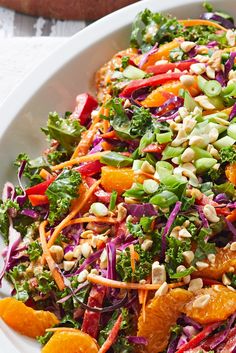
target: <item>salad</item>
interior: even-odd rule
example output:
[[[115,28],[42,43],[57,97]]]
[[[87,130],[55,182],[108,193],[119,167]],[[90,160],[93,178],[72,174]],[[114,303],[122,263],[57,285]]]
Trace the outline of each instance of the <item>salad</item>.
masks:
[[[19,154],[14,164],[18,171],[18,184],[5,183],[0,204],[0,231],[6,244],[2,254],[4,264],[0,271],[0,283],[4,278],[12,284],[12,297],[0,300],[0,318],[19,333],[36,339],[42,344],[42,353],[113,353],[145,352],[150,353],[225,353],[236,352],[236,94],[236,32],[233,17],[221,11],[215,11],[207,3],[200,19],[179,20],[171,16],[145,10],[137,15],[133,23],[129,48],[118,53],[96,73],[97,97],[84,93],[77,95],[75,110],[61,115],[56,112],[49,113],[46,127],[41,128],[49,144],[39,158],[33,159],[24,153]]]

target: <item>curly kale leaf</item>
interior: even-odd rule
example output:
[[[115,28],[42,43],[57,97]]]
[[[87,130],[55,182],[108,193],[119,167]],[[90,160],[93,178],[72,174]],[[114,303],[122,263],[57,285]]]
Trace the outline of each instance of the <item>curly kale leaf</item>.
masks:
[[[137,15],[133,23],[130,41],[132,47],[141,48],[144,52],[148,51],[157,41],[160,44],[170,41],[177,37],[179,33],[183,26],[178,22],[176,18],[171,18],[173,17],[163,15],[159,13],[154,13],[148,9],[146,9]]]
[[[69,209],[72,200],[78,197],[78,188],[81,183],[81,174],[74,170],[68,170],[66,168],[48,188],[46,194],[48,197],[50,206],[49,209],[49,221],[52,225],[56,220],[60,219],[65,215]]]
[[[228,147],[223,147],[219,152],[222,164],[223,163],[227,162],[232,163],[236,162],[236,148],[233,146],[226,146]]]
[[[199,26],[185,27],[181,24],[180,24],[176,18],[169,15],[164,15],[159,13],[155,13],[147,9],[146,9],[137,15],[133,23],[130,41],[132,47],[140,48],[143,52],[147,52],[156,42],[160,45],[173,40],[178,37],[184,37],[188,41],[193,41],[199,44],[206,44],[210,41],[217,40],[221,47],[224,47],[227,43],[225,34],[216,34],[215,28],[211,26]]]
[[[65,117],[60,117],[58,113],[54,112],[49,114],[47,125],[47,127],[41,130],[49,137],[49,139],[58,141],[68,152],[72,152],[74,148],[81,138],[81,133],[86,129],[80,125],[79,121],[68,117],[68,114],[65,115]]]
[[[168,237],[167,239],[168,243],[168,247],[166,253],[166,268],[168,273],[171,278],[176,278],[176,272],[177,268],[179,265],[183,264],[184,259],[183,252],[189,250],[190,250],[191,245],[191,241],[188,239],[184,242],[174,237]]]
[[[133,110],[133,115],[131,119],[128,117],[122,104],[122,100],[118,98],[112,98],[105,106],[110,109],[110,115],[109,117],[111,125],[119,136],[123,139],[134,139],[138,137],[142,137],[146,132],[153,129],[152,117],[148,109],[135,107],[131,107]]]
[[[117,262],[116,267],[117,271],[124,282],[125,281],[129,281],[134,280],[132,281],[138,282],[143,279],[146,279],[147,277],[150,273],[153,260],[153,256],[152,252],[142,250],[140,245],[135,245],[134,247],[136,252],[139,254],[139,261],[137,261],[137,267],[136,265],[135,270],[133,273],[131,266],[130,253],[130,249],[128,248],[122,251]]]
[[[30,261],[34,261],[38,259],[42,254],[42,248],[38,241],[36,239],[36,241],[29,243],[27,251],[27,253],[29,256]]]

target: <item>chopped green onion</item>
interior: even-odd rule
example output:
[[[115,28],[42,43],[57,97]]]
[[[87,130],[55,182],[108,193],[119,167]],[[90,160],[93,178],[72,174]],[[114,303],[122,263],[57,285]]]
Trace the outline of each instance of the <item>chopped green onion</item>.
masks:
[[[224,147],[226,147],[231,146],[235,144],[235,139],[233,139],[233,138],[229,136],[225,136],[215,142],[214,144],[213,142],[214,147],[215,147],[219,150],[223,148]]]
[[[212,158],[211,154],[205,150],[199,147],[195,146],[191,146],[191,148],[194,152],[194,159],[197,160],[201,158]]]
[[[208,81],[206,79],[199,75],[198,78],[198,85],[202,92],[203,91],[204,93],[204,90],[205,86]]]
[[[194,111],[195,107],[199,106],[198,105],[195,101],[187,91],[185,91],[184,94],[184,107],[190,112]]]
[[[227,130],[228,137],[229,136],[234,139],[236,140],[236,124],[230,124]]]
[[[93,203],[90,207],[90,208],[89,212],[93,214],[98,217],[103,217],[108,215],[108,208],[103,204],[99,202],[97,202]]]
[[[134,160],[133,163],[132,169],[135,171],[140,170],[142,165],[144,161],[140,160]]]
[[[167,146],[163,152],[162,155],[162,160],[165,160],[170,159],[176,157],[177,157],[183,153],[184,149],[183,147],[177,147]]]
[[[219,95],[221,93],[222,89],[222,88],[219,82],[215,80],[209,80],[211,81],[207,81],[204,87],[204,93],[209,97],[215,97]]]
[[[162,144],[170,142],[172,139],[172,132],[166,132],[164,133],[160,133],[156,134],[156,139],[158,143]]]
[[[214,166],[217,162],[217,160],[213,158],[199,158],[195,163],[196,170],[197,174],[202,174],[204,173]]]
[[[236,83],[234,82],[231,83],[226,86],[228,87],[223,88],[222,93],[225,98],[228,97],[232,97],[236,96]]]
[[[155,193],[158,189],[159,185],[155,180],[149,179],[145,179],[147,180],[144,180],[143,184],[143,188],[144,190],[147,194],[151,194]]]
[[[150,200],[151,203],[160,207],[161,208],[165,208],[170,206],[178,201],[178,198],[174,193],[167,190],[165,190],[160,193],[152,197]]]
[[[123,155],[119,153],[113,152],[109,152],[101,157],[100,162],[105,164],[119,168],[129,166],[133,163],[133,159],[129,157]]]
[[[134,66],[130,65],[126,67],[123,72],[123,76],[127,78],[132,80],[141,79],[146,75],[146,72],[145,72]]]
[[[112,191],[110,199],[109,208],[110,211],[113,211],[115,209],[118,193],[116,191]]]

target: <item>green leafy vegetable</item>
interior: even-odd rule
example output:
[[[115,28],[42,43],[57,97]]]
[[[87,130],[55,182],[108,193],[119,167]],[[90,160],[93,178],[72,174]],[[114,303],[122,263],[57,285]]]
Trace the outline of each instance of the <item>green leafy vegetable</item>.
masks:
[[[176,272],[177,267],[182,264],[183,264],[184,260],[183,252],[191,249],[191,242],[188,238],[184,241],[182,241],[174,237],[170,236],[171,237],[167,237],[168,245],[166,253],[166,268],[168,273],[171,278],[178,278]]]
[[[123,56],[121,59],[121,64],[123,69],[124,69],[129,65],[129,61],[131,59],[127,56]]]
[[[28,155],[24,153],[20,153],[22,154],[19,154],[14,163],[18,168],[24,160],[25,161],[27,162],[24,169],[23,176],[27,178],[29,181],[31,186],[39,183],[43,181],[42,177],[38,174],[42,168],[46,169],[50,169],[47,162],[43,157],[39,157],[35,159],[31,160],[30,159]]]
[[[138,108],[133,106],[132,108],[134,112],[131,121],[128,117],[122,105],[122,100],[118,98],[114,98],[107,102],[106,106],[110,111],[110,115],[109,117],[111,125],[119,136],[123,139],[133,139],[138,137],[142,137],[147,131],[153,129],[152,119],[151,115],[148,109],[143,108],[145,107]]]
[[[68,152],[72,152],[75,146],[80,141],[81,133],[86,129],[80,125],[79,121],[66,117],[60,117],[58,113],[54,112],[55,113],[50,113],[48,118],[47,127],[41,130],[51,139],[57,140]]]
[[[0,202],[0,231],[4,239],[5,243],[8,243],[9,222],[8,214],[8,210],[11,209],[19,210],[19,206],[18,203],[15,202],[8,199],[4,202],[3,203],[1,199]]]
[[[132,165],[133,161],[133,159],[129,157],[123,155],[119,153],[113,152],[109,152],[101,157],[100,162],[105,164],[119,168],[120,168]]]
[[[30,261],[34,261],[38,259],[42,254],[42,248],[38,241],[36,239],[36,241],[29,243],[27,251],[27,253],[29,256]]]
[[[194,259],[192,264],[195,265],[197,261],[200,261],[206,259],[208,254],[215,254],[216,252],[216,248],[214,243],[210,243],[206,241],[206,239],[211,232],[211,229],[203,228],[202,228],[199,233],[197,239],[197,247],[194,255]]]
[[[50,206],[49,213],[49,222],[52,224],[57,220],[61,219],[66,213],[69,209],[72,200],[78,197],[78,188],[81,183],[81,175],[76,171],[72,169],[70,170],[65,169],[62,172],[52,184],[50,184],[45,194],[48,196]]]
[[[231,163],[236,162],[236,150],[234,146],[226,146],[228,147],[223,147],[219,152],[221,158],[221,162],[223,163],[227,162]]]

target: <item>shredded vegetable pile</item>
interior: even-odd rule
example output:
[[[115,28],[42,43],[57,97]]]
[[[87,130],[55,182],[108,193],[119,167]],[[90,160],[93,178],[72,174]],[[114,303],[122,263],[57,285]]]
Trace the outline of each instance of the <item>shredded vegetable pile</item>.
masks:
[[[179,20],[147,9],[137,15],[132,28],[130,47],[118,53],[98,71],[96,76],[97,98],[85,93],[77,95],[75,110],[61,115],[55,112],[49,114],[47,125],[42,130],[48,140],[48,147],[39,158],[33,159],[22,152],[14,163],[18,170],[18,186],[8,182],[4,186],[0,208],[0,231],[6,243],[3,253],[4,265],[0,273],[0,282],[5,277],[13,286],[12,296],[28,311],[43,310],[50,318],[53,312],[54,321],[45,321],[44,330],[31,334],[44,346],[42,352],[56,353],[55,344],[65,352],[76,353],[70,342],[63,348],[65,337],[72,335],[77,346],[90,345],[91,352],[130,353],[135,352],[158,353],[175,353],[236,352],[236,97],[236,31],[231,16],[221,11],[215,12],[209,4],[205,4],[206,12],[198,19]],[[7,319],[7,309],[0,309],[0,317],[20,333],[31,335],[20,329],[15,318],[12,323]]]

